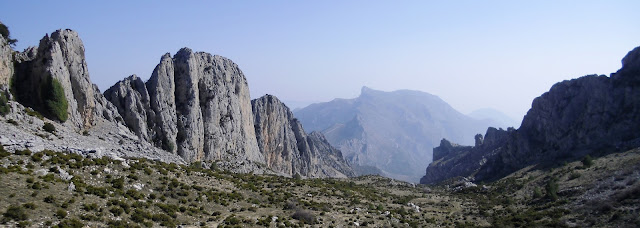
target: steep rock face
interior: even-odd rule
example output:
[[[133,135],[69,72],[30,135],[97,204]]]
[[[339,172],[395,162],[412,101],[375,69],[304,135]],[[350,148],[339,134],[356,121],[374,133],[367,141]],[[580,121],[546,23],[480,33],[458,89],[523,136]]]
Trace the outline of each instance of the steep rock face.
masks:
[[[84,46],[77,33],[68,29],[66,30],[57,30],[49,36],[48,35],[41,39],[38,48],[30,48],[16,56],[17,67],[15,76],[16,88],[19,101],[38,110],[43,110],[42,87],[49,77],[58,80],[61,84],[67,99],[69,119],[64,123],[77,129],[90,128],[98,117],[111,119],[116,112],[111,109],[115,108],[103,102],[101,95],[94,95],[99,92],[90,80],[86,62],[84,56]]]
[[[173,61],[169,53],[167,53],[161,57],[160,63],[156,67],[146,85],[149,95],[151,111],[156,114],[154,118],[150,118],[149,129],[153,130],[153,140],[155,144],[170,152],[175,152],[176,139],[177,135],[177,118],[175,106],[175,94],[174,71],[174,66]]]
[[[402,90],[390,92],[377,91],[363,86],[360,97],[352,99],[336,99],[330,102],[315,104],[294,112],[306,129],[313,131],[322,131],[330,143],[342,151],[346,159],[358,170],[376,170],[372,167],[379,168],[385,176],[417,183],[424,174],[424,170],[432,158],[432,149],[444,138],[470,145],[474,143],[474,135],[483,131],[490,126],[488,122],[473,119],[457,111],[437,96],[419,91]]]
[[[254,123],[258,146],[264,157],[267,166],[277,172],[283,173],[292,176],[296,174],[311,177],[339,177],[354,176],[353,172],[342,156],[341,152],[330,145],[321,133],[315,132],[307,135],[302,127],[301,123],[293,117],[293,113],[282,102],[272,95],[267,95],[251,101],[254,117]]]
[[[473,176],[477,180],[492,180],[506,175],[518,169],[535,164],[548,164],[564,160],[579,159],[588,154],[593,154],[624,150],[640,146],[640,75],[640,48],[635,48],[622,61],[623,65],[621,69],[610,77],[593,75],[583,77],[558,83],[547,92],[533,101],[532,107],[524,118],[521,126],[517,131],[499,132],[493,136],[485,136],[483,144],[459,153],[454,156],[446,158],[448,165],[434,165],[429,167],[423,183],[434,183],[441,180],[457,176]],[[462,172],[453,172],[456,165],[474,167]],[[480,153],[481,157],[472,157]],[[487,162],[478,163],[479,159]],[[439,176],[434,178],[427,176]]]
[[[171,152],[175,152],[188,161],[211,160],[239,161],[246,160],[263,162],[264,159],[258,149],[253,125],[253,120],[248,87],[246,79],[236,64],[226,58],[201,52],[193,52],[187,48],[182,48],[172,59],[168,53],[162,57],[149,80],[144,85],[140,79],[130,77],[120,82],[104,93],[110,101],[115,104],[129,127],[140,136]]]
[[[132,75],[117,83],[104,92],[104,96],[115,106],[122,117],[125,124],[141,139],[148,141],[150,141],[150,133],[148,119],[150,114],[146,113],[150,110],[149,103],[149,96],[144,83],[140,78],[135,75]]]
[[[0,35],[0,87],[4,86],[5,87],[9,85],[10,79],[14,72],[13,59],[13,51],[10,46],[6,38]]]

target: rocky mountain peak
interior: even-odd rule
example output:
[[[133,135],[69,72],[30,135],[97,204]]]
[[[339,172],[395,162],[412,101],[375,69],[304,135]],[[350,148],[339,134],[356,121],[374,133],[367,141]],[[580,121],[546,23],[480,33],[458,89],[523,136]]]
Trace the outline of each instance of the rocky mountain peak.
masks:
[[[16,66],[15,81],[18,100],[35,109],[45,114],[50,113],[43,103],[46,95],[42,89],[54,80],[59,83],[64,93],[67,105],[68,121],[65,119],[59,120],[77,129],[85,129],[94,125],[97,118],[115,119],[118,115],[113,106],[108,104],[90,80],[89,74],[84,54],[84,46],[77,33],[72,30],[66,29],[53,32],[51,36],[47,35],[41,39],[38,48],[29,48],[22,54],[18,54],[16,58]]]

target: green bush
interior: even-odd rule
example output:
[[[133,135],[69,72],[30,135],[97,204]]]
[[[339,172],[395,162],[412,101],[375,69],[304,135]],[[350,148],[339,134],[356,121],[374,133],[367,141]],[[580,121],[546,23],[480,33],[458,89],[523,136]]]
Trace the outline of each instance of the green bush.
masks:
[[[67,211],[66,211],[62,209],[58,209],[57,211],[56,209],[55,215],[57,218],[62,219],[66,217],[67,215]]]
[[[558,198],[557,194],[558,190],[558,187],[557,178],[553,177],[547,182],[546,189],[547,193],[547,197],[553,201],[557,200]]]
[[[47,81],[43,87],[42,97],[45,102],[46,109],[49,115],[53,117],[62,122],[64,122],[68,119],[68,115],[67,111],[68,105],[64,91],[64,90],[60,82],[56,79],[49,77]]]
[[[583,158],[582,162],[584,167],[587,168],[593,165],[593,160],[591,156],[590,155],[587,155]]]
[[[15,39],[11,39],[10,34],[10,32],[7,26],[1,23],[0,24],[0,35],[2,35],[7,40],[10,45],[15,45],[15,43],[19,40]]]
[[[536,198],[541,198],[542,196],[542,192],[540,188],[539,187],[535,187],[533,197]]]
[[[41,120],[45,118],[39,113],[40,112],[34,110],[31,108],[28,107],[24,109],[24,111],[27,115],[35,117],[41,119]]]
[[[9,113],[10,109],[10,107],[8,104],[8,95],[5,93],[7,92],[0,92],[0,115],[3,116],[4,116]]]
[[[53,124],[46,122],[48,123],[44,123],[43,128],[46,132],[52,133],[56,132],[56,129],[54,125]]]
[[[8,221],[12,220],[17,221],[23,221],[28,219],[28,215],[24,209],[23,207],[14,205],[9,207],[3,215],[4,217],[3,221]]]
[[[54,226],[56,227],[63,228],[80,228],[84,227],[84,224],[80,221],[74,218],[75,219],[69,219],[61,221],[58,225]]]
[[[297,210],[292,216],[292,218],[296,219],[303,222],[307,224],[315,224],[315,216],[309,212],[305,210]]]

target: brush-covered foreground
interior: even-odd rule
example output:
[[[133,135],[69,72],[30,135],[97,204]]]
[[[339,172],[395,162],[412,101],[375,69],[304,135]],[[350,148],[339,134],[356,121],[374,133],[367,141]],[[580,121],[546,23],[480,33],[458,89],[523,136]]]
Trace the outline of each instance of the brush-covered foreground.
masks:
[[[183,166],[141,159],[114,160],[107,158],[92,159],[73,154],[49,151],[34,153],[27,151],[7,152],[0,148],[0,211],[2,224],[10,226],[99,227],[174,227],[178,225],[214,227],[340,227],[363,226],[377,227],[496,226],[502,227],[537,226],[640,226],[639,211],[640,199],[640,151],[636,150],[568,164],[551,170],[524,170],[494,183],[476,187],[457,187],[453,184],[433,187],[419,186],[376,176],[368,176],[350,179],[299,179],[268,175],[236,174],[214,168],[204,170],[199,163]]]

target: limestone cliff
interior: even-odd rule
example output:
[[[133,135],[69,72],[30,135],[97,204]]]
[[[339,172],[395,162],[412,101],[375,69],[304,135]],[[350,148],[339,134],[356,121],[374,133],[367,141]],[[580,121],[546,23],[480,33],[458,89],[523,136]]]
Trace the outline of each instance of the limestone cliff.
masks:
[[[478,180],[493,180],[530,165],[547,165],[562,161],[579,159],[588,154],[595,155],[640,147],[640,84],[640,48],[634,48],[623,60],[621,69],[609,77],[592,75],[557,83],[548,91],[533,101],[532,107],[524,118],[521,127],[517,130],[488,132],[481,145],[460,151],[444,157],[427,168],[427,174],[420,182],[425,183],[436,183],[442,180],[458,176],[471,176]],[[456,167],[467,167],[463,171]]]
[[[169,54],[164,55],[149,80],[145,83],[135,76],[127,78],[105,91],[105,95],[118,109],[128,127],[143,139],[152,141],[157,145],[171,152],[175,152],[187,161],[210,160],[247,160],[259,162],[265,161],[258,149],[254,132],[248,87],[246,79],[236,64],[223,57],[201,52],[194,52],[187,48],[182,48],[172,59]]]
[[[201,161],[216,162],[219,166],[240,172],[277,173],[291,176],[297,174],[309,177],[339,177],[352,176],[353,172],[343,158],[341,152],[330,146],[321,134],[307,135],[287,107],[274,97],[263,103],[258,100],[253,108],[246,79],[236,64],[226,58],[184,48],[172,56],[165,54],[146,83],[134,74],[117,83],[101,94],[97,87],[91,83],[84,55],[84,47],[77,33],[71,30],[59,30],[42,38],[38,47],[31,47],[22,52],[14,52],[4,38],[0,37],[0,64],[4,64],[0,71],[0,85],[7,89],[9,80],[13,80],[13,88],[16,95],[15,100],[40,112],[50,119],[58,120],[60,126],[87,136],[99,129],[107,129],[108,135],[98,135],[99,140],[116,141],[121,144],[127,144],[132,141],[139,143],[133,151],[141,151],[148,145],[153,145],[180,157],[186,162]],[[20,105],[13,105],[11,118],[22,119],[25,114]],[[56,102],[62,100],[63,105],[53,106],[49,94],[56,94]],[[287,144],[286,148],[276,152],[278,143]],[[63,138],[75,138],[73,134],[66,134]],[[255,121],[268,125],[254,126]],[[260,130],[261,135],[257,138],[255,129]],[[254,110],[259,113],[259,117],[254,119]],[[273,109],[264,109],[258,103]],[[286,129],[284,134],[278,129]],[[115,139],[112,135],[122,136]],[[122,153],[132,157],[131,153]]]
[[[277,172],[293,176],[297,174],[310,177],[341,177],[354,176],[353,170],[349,166],[342,156],[341,152],[330,145],[323,135],[317,132],[313,132],[308,135],[288,107],[274,96],[270,95],[266,95],[251,102],[254,116],[254,123],[257,140],[260,150],[264,156],[267,167]]]
[[[10,79],[14,72],[13,59],[13,51],[10,46],[9,41],[8,43],[7,38],[0,35],[0,85],[0,89],[3,89],[1,87],[8,87]]]
[[[54,79],[60,82],[66,96],[68,119],[65,124],[77,129],[85,129],[94,125],[96,118],[105,118],[109,120],[116,120],[118,115],[113,106],[106,102],[95,86],[91,83],[87,66],[84,55],[84,46],[77,33],[71,30],[58,30],[53,33],[42,38],[37,48],[32,47],[16,55],[14,60],[16,64],[16,71],[13,79],[18,101],[41,112],[46,113],[43,102],[44,92],[42,88],[48,80]]]

